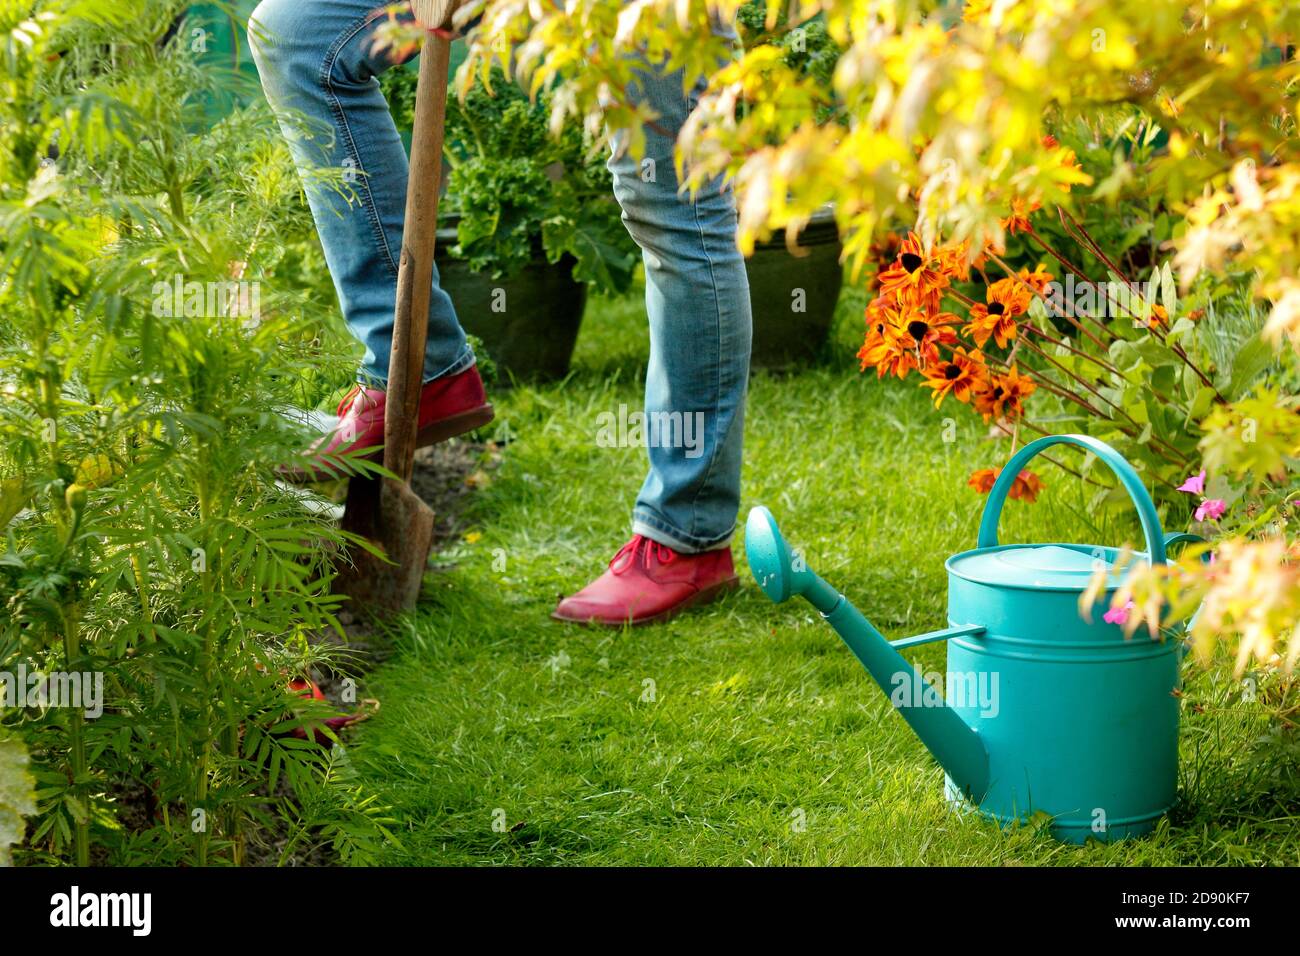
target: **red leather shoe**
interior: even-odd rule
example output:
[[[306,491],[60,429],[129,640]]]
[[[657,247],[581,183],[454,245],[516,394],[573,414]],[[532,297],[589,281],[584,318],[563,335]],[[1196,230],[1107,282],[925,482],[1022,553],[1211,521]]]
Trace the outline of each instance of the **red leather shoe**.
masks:
[[[691,606],[709,601],[738,584],[729,546],[697,554],[680,554],[667,546],[638,534],[620,549],[601,576],[577,593],[561,600],[551,617],[563,621],[614,626],[643,624],[666,619]]]
[[[424,447],[444,441],[488,424],[494,419],[494,409],[487,403],[482,381],[476,365],[459,373],[439,378],[423,386],[420,399],[416,448]],[[338,455],[383,446],[386,391],[355,385],[345,396],[338,407],[338,423],[334,430],[320,440],[310,451],[317,455]],[[282,471],[284,477],[301,481],[333,476],[332,468],[318,458],[315,468],[287,468]]]

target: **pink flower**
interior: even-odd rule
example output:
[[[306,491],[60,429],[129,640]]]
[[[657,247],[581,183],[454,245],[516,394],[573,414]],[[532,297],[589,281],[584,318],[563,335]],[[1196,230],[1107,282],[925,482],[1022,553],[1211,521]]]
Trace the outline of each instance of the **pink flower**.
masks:
[[[1226,503],[1220,499],[1207,499],[1198,507],[1195,513],[1195,517],[1197,521],[1208,520],[1216,520],[1222,516],[1226,511]]]
[[[1106,611],[1103,618],[1105,622],[1122,625],[1126,623],[1129,615],[1129,611],[1135,607],[1135,603],[1131,600],[1121,607],[1114,607]]]
[[[1187,478],[1183,484],[1176,489],[1180,491],[1192,494],[1200,495],[1204,493],[1204,489],[1206,476],[1206,470],[1202,469],[1199,474]]]

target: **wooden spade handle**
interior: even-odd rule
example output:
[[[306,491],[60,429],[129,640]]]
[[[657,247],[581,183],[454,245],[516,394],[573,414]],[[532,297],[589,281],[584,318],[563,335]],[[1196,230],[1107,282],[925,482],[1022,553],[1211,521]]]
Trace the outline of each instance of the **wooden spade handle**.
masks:
[[[424,363],[436,235],[450,49],[450,41],[446,35],[429,33],[422,42],[412,137],[405,219],[398,277],[384,429],[384,467],[408,483],[412,473]]]
[[[445,27],[457,7],[461,5],[459,0],[409,0],[412,12],[419,23],[430,29]]]

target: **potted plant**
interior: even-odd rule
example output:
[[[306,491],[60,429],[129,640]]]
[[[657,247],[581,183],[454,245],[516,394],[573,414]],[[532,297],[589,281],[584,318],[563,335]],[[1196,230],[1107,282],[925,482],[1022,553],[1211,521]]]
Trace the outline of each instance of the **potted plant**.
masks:
[[[799,255],[791,254],[782,233],[757,243],[747,262],[753,317],[753,365],[776,368],[815,358],[829,336],[844,277],[840,261],[842,247],[831,206],[820,208],[798,237]],[[787,65],[819,80],[828,90],[840,52],[820,20],[812,20],[796,31],[786,31],[784,12],[774,32],[766,31],[766,4],[761,0],[752,0],[739,11],[738,26],[747,49],[765,43],[781,47]],[[823,122],[834,122],[834,107],[823,107],[818,118]]]
[[[787,247],[783,233],[757,243],[746,263],[750,286],[753,320],[752,364],[759,367],[778,368],[815,358],[827,341],[843,281],[840,259],[841,246],[832,210],[823,206],[799,235],[798,246],[803,255],[793,255]]]
[[[562,377],[568,370],[589,288],[605,293],[626,291],[637,263],[636,248],[623,224],[608,172],[601,157],[589,157],[580,129],[567,129],[558,141],[548,134],[549,99],[544,93],[534,102],[498,71],[490,94],[477,84],[461,102],[453,98],[448,102],[444,178],[447,184],[436,258],[442,285],[450,293],[465,330],[479,338],[505,378],[540,380]],[[413,114],[416,71],[405,67],[385,74],[383,86],[400,129],[409,130]]]

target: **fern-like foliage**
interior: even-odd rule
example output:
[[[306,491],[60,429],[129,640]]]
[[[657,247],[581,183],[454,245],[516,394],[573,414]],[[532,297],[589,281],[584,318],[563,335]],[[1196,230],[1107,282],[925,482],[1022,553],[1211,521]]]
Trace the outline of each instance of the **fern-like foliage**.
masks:
[[[208,109],[217,75],[177,39],[187,4],[158,0],[54,0],[33,4],[0,1],[0,393],[0,667],[103,675],[103,715],[72,707],[22,706],[0,714],[0,731],[18,732],[30,752],[38,804],[21,804],[8,782],[17,743],[0,752],[0,852],[18,836],[10,810],[35,816],[21,855],[30,860],[170,864],[242,863],[267,829],[300,826],[307,805],[315,822],[366,831],[375,809],[336,785],[327,752],[293,732],[319,720],[326,709],[287,693],[286,679],[328,658],[312,637],[339,628],[331,575],[348,542],[343,532],[276,481],[276,469],[299,456],[310,440],[289,410],[319,404],[351,377],[352,350],[333,315],[332,294],[293,167],[268,108],[258,103],[222,117]],[[339,460],[341,474],[371,470],[363,460]]]

